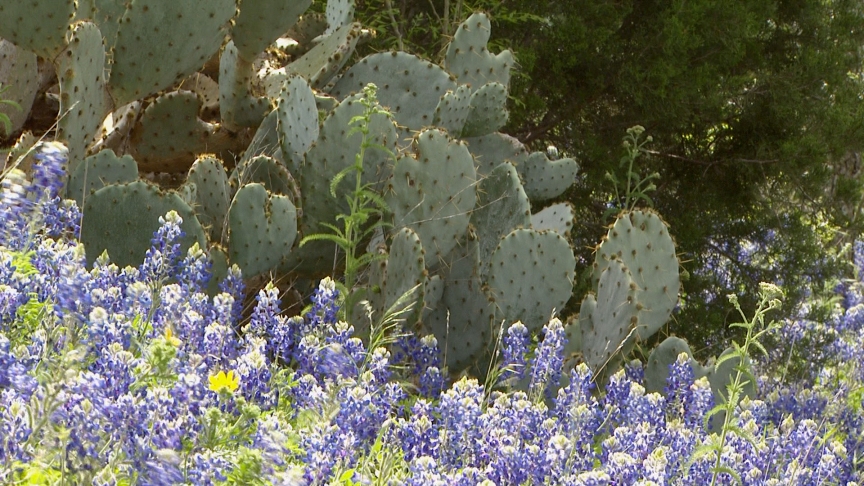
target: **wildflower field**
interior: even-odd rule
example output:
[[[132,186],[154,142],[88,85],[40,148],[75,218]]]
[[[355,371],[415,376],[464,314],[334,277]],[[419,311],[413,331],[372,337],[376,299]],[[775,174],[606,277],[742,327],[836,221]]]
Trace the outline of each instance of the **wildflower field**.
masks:
[[[180,217],[172,212],[165,215],[141,266],[119,268],[103,256],[89,269],[77,237],[80,214],[74,203],[57,197],[66,155],[51,144],[42,148],[30,179],[11,171],[2,181],[0,249],[0,481],[4,484],[272,484],[277,485],[364,484],[449,485],[662,485],[669,484],[860,485],[864,468],[864,366],[860,360],[864,329],[864,284],[853,280],[836,289],[842,297],[831,323],[773,322],[770,314],[781,296],[775,286],[764,284],[757,314],[739,316],[748,338],[737,345],[742,356],[726,395],[717,401],[705,377],[695,381],[693,367],[683,354],[670,369],[664,393],[645,393],[642,364],[630,363],[599,388],[585,364],[565,368],[563,326],[556,318],[545,325],[541,341],[532,344],[521,323],[506,326],[492,378],[483,383],[469,377],[451,379],[442,368],[437,340],[400,331],[397,321],[374,329],[366,343],[354,336],[352,324],[339,319],[341,297],[333,280],[324,278],[311,297],[312,305],[300,316],[280,315],[277,289],[270,284],[258,293],[254,309],[243,318],[244,284],[236,267],[212,297],[207,294],[210,261],[196,245],[183,255],[179,252]],[[772,363],[785,357],[759,353],[761,338],[800,339],[822,333],[833,333],[832,358],[809,382],[787,382],[772,373]],[[746,392],[754,378],[758,391],[751,398]]]

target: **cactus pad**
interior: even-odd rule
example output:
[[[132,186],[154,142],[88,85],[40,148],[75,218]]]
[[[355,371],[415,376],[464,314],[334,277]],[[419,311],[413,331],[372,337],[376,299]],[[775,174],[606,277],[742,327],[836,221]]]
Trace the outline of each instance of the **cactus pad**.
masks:
[[[462,137],[476,137],[491,134],[506,124],[509,114],[506,108],[507,90],[505,86],[493,81],[482,86],[471,95],[469,113],[462,130]]]
[[[454,90],[448,91],[441,97],[435,110],[432,124],[437,127],[445,129],[452,135],[461,134],[471,109],[471,92],[469,87],[465,85],[460,85]]]
[[[195,161],[189,171],[185,184],[194,184],[196,190],[195,201],[191,205],[196,212],[199,221],[208,233],[210,242],[220,242],[222,235],[230,200],[230,189],[227,175],[221,160],[206,154]]]
[[[300,198],[299,187],[292,176],[281,163],[266,155],[259,155],[236,167],[229,178],[229,185],[234,191],[241,186],[254,182],[262,184],[269,193],[287,196],[294,203],[298,202]]]
[[[490,82],[498,82],[506,87],[509,85],[510,71],[515,62],[512,54],[508,49],[496,55],[489,52],[487,45],[491,32],[491,25],[487,15],[480,13],[474,13],[464,22],[460,25],[448,47],[445,59],[445,68],[456,77],[459,84],[470,84],[474,91]]]
[[[84,207],[84,203],[87,198],[103,187],[110,184],[122,184],[136,181],[138,177],[138,169],[135,161],[129,154],[119,158],[111,149],[106,149],[88,157],[70,174],[65,197],[76,201],[79,207]]]
[[[479,243],[479,257],[481,262],[486,262],[498,245],[500,239],[515,229],[529,227],[530,204],[523,190],[515,169],[512,164],[502,163],[485,178],[481,180],[478,186],[478,198],[476,206],[470,217],[470,222],[474,228]]]
[[[384,274],[382,280],[382,289],[384,297],[382,311],[390,311],[398,314],[401,319],[405,319],[405,325],[411,328],[419,319],[422,314],[426,275],[424,253],[419,237],[409,228],[403,228],[394,234],[390,247]],[[399,306],[395,304],[401,299]]]
[[[60,53],[66,45],[66,37],[67,30],[74,17],[77,4],[76,0],[47,0],[31,1],[11,0],[0,3],[0,37],[8,40],[20,47],[31,51],[44,58],[52,60]]]
[[[220,101],[220,113],[223,124],[229,129],[236,130],[242,127],[258,127],[263,119],[271,110],[269,99],[265,97],[261,97],[253,95],[253,79],[254,73],[251,59],[247,60],[240,56],[233,42],[229,42],[224,48],[220,58],[219,95]]]
[[[678,294],[680,287],[679,266],[674,243],[668,232],[666,225],[655,212],[647,210],[637,210],[623,213],[617,219],[598,248],[596,254],[593,277],[597,283],[602,273],[613,260],[620,260],[630,270],[634,282],[639,290],[638,301],[642,308],[639,321],[638,338],[644,341],[659,330],[668,320],[673,309],[678,304]]]
[[[0,124],[0,139],[4,138],[21,129],[29,115],[38,90],[39,84],[34,81],[38,78],[37,57],[34,53],[18,47],[6,40],[0,38],[0,84],[4,88],[2,99],[17,103],[17,108],[8,104],[0,103],[0,114],[5,114],[10,122],[8,134]]]
[[[81,227],[81,240],[85,247],[88,265],[92,264],[98,256],[107,251],[113,263],[121,267],[129,265],[136,266],[143,262],[146,252],[151,246],[151,240],[155,231],[160,227],[159,219],[171,210],[176,211],[183,220],[181,227],[185,235],[181,240],[181,251],[183,255],[196,242],[203,248],[206,244],[206,236],[191,207],[187,204],[175,193],[161,191],[156,185],[140,180],[128,184],[110,185],[103,187],[87,198],[85,202]]]
[[[71,171],[84,159],[86,152],[101,124],[113,108],[105,87],[104,75],[105,53],[100,32],[96,25],[88,22],[81,22],[74,26],[71,42],[63,55],[59,56],[57,60],[58,73],[60,84],[60,117],[58,121],[57,140],[66,143],[69,148],[69,162]]]
[[[579,165],[574,159],[566,158],[550,161],[545,152],[533,152],[519,168],[525,187],[526,193],[531,200],[546,200],[559,196],[575,182],[579,169]]]
[[[550,230],[555,231],[566,238],[570,238],[570,232],[573,226],[575,219],[575,210],[571,202],[564,202],[551,205],[536,213],[531,215],[531,227],[536,230]]]
[[[562,310],[572,294],[576,261],[569,243],[555,232],[539,232],[528,229],[516,229],[501,239],[499,245],[490,258],[487,272],[489,290],[499,310],[495,317],[508,323],[520,321],[531,331],[538,331],[558,312]]]
[[[235,20],[232,29],[233,42],[240,56],[247,61],[251,62],[277,39],[297,22],[300,17],[311,4],[311,0],[244,0],[241,5],[240,11]]]
[[[495,167],[504,162],[510,162],[519,170],[528,158],[528,154],[523,144],[511,136],[499,133],[493,133],[484,136],[465,139],[470,152],[474,156],[478,177],[487,176]]]
[[[110,80],[111,94],[118,106],[141,98],[169,87],[203,66],[220,48],[236,9],[236,0],[212,0],[205,2],[194,0],[135,0],[130,2],[121,20],[113,51],[113,61]]]
[[[352,23],[354,19],[355,5],[354,0],[328,0],[326,4],[325,16],[327,23],[327,28],[323,34],[325,36],[330,35],[341,27]]]
[[[625,356],[631,351],[636,341],[640,313],[636,299],[637,289],[626,266],[619,261],[612,261],[601,273],[596,296],[589,294],[582,301],[579,316],[581,334],[582,352],[586,362],[591,368],[595,375],[599,375],[601,371],[608,372]]]
[[[279,195],[270,195],[262,184],[252,183],[242,187],[235,195],[228,212],[229,248],[230,261],[238,265],[242,271],[244,278],[250,278],[271,270],[275,270],[279,264],[290,253],[297,235],[296,208],[287,197]]]
[[[130,151],[138,162],[140,170],[148,172],[184,172],[188,170],[199,153],[219,152],[233,143],[233,137],[219,127],[200,120],[198,116],[201,106],[201,101],[196,94],[189,91],[175,91],[160,96],[145,109],[137,124],[133,128],[130,135]]]
[[[410,227],[418,234],[427,253],[427,265],[432,265],[443,259],[457,244],[468,228],[470,212],[474,209],[476,200],[475,188],[476,180],[473,159],[464,144],[452,141],[445,132],[435,129],[422,131],[415,139],[415,154],[399,157],[393,170],[393,177],[385,198],[395,217],[394,228]]]
[[[279,147],[289,169],[295,174],[299,174],[298,170],[303,161],[304,155],[319,136],[319,128],[318,111],[316,106],[315,95],[304,78],[296,75],[291,75],[286,80],[279,94],[278,103],[276,110]]]
[[[383,52],[368,56],[351,67],[339,80],[329,92],[334,96],[341,99],[352,93],[360,93],[368,83],[374,83],[377,87],[378,102],[392,113],[398,124],[405,126],[411,130],[419,130],[431,124],[433,115],[440,97],[449,90],[456,89],[456,84],[441,67],[413,55],[402,52]]]
[[[361,33],[360,23],[352,23],[341,27],[331,34],[300,58],[288,65],[284,71],[285,77],[289,73],[296,73],[305,78],[313,88],[319,89],[326,85],[344,65],[354,50]]]

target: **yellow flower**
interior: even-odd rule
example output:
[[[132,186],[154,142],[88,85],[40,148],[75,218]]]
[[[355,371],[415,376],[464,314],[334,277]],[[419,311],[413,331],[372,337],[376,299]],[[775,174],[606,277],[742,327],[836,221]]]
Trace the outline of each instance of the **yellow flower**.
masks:
[[[239,377],[235,375],[233,369],[226,374],[224,371],[220,371],[215,375],[209,376],[209,382],[210,384],[209,389],[218,393],[225,389],[226,389],[231,393],[239,387]]]
[[[173,346],[176,347],[180,346],[181,342],[179,339],[174,336],[172,330],[170,326],[166,326],[165,334],[164,337],[167,342]]]

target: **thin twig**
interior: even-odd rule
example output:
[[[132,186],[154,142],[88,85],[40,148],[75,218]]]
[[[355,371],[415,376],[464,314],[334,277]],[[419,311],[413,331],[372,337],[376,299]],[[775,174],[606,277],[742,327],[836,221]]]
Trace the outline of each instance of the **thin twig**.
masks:
[[[401,32],[397,21],[394,14],[391,0],[385,0],[385,2],[391,21],[394,30],[397,36],[398,43],[400,51],[405,51]]]

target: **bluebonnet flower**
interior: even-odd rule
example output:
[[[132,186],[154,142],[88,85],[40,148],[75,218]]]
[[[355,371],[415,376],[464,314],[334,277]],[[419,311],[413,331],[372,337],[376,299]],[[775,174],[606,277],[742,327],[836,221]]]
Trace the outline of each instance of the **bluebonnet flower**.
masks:
[[[190,293],[202,292],[206,290],[211,277],[212,262],[199,246],[197,242],[188,249],[187,254],[179,264],[175,275],[178,282],[183,287]]]
[[[30,183],[23,172],[17,169],[13,169],[5,175],[0,184],[0,226],[3,230],[0,241],[0,245],[15,250],[27,250],[30,243],[28,236],[32,208],[35,204],[27,197]]]
[[[159,217],[160,228],[155,232],[151,241],[152,247],[147,250],[143,263],[139,266],[142,276],[142,280],[158,286],[169,277],[178,274],[177,269],[180,257],[180,239],[185,235],[181,227],[183,221],[177,212],[172,210],[165,215]]]
[[[243,308],[243,298],[246,286],[243,281],[240,268],[236,264],[232,264],[228,269],[227,274],[219,284],[220,292],[227,294],[233,297],[233,301],[231,311],[231,323],[239,322],[241,320]],[[228,322],[223,323],[228,324]]]
[[[236,370],[240,377],[240,389],[243,395],[248,401],[257,405],[263,410],[267,410],[274,406],[278,399],[272,392],[270,384],[271,374],[269,364],[265,354],[266,343],[263,338],[246,336],[245,345],[242,353],[233,364],[232,368]]]
[[[527,371],[527,360],[528,346],[530,342],[530,336],[526,327],[520,322],[516,322],[509,327],[503,339],[502,356],[500,364],[501,374],[499,378],[499,383],[504,384],[520,381],[525,378]]]
[[[463,378],[441,395],[437,409],[441,422],[441,464],[448,467],[457,468],[469,465],[482,453],[482,433],[476,426],[481,419],[484,394],[484,389],[476,381]]]
[[[28,398],[22,396],[13,389],[0,389],[0,464],[16,460],[26,462],[30,460],[30,451],[25,448],[26,443],[30,437],[32,430],[27,404]]]
[[[538,345],[531,363],[531,375],[529,387],[530,393],[535,397],[546,396],[551,399],[552,390],[559,384],[564,361],[563,350],[566,340],[565,333],[561,321],[555,317],[543,327],[544,340]]]
[[[313,294],[311,299],[313,304],[311,309],[305,316],[308,328],[301,332],[302,335],[327,325],[336,324],[338,309],[339,311],[338,302],[339,293],[333,280],[328,277],[321,280],[318,287]]]
[[[431,404],[425,400],[421,398],[412,406],[409,418],[398,418],[396,424],[396,433],[406,461],[411,462],[415,459],[425,456],[434,457],[438,456],[439,440],[439,431]]]

